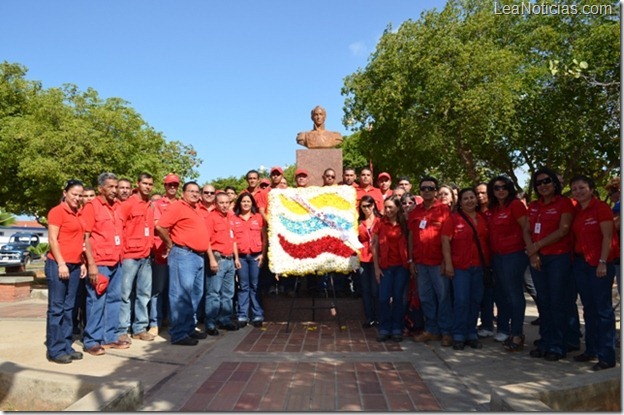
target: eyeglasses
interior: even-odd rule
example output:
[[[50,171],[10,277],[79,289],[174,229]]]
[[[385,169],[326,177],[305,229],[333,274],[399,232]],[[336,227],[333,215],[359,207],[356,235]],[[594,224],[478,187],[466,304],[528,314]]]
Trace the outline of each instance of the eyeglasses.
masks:
[[[179,183],[168,183],[164,185],[167,187],[179,187]]]
[[[435,191],[436,189],[435,187],[431,186],[421,186],[420,189],[420,191],[426,192],[427,191]]]
[[[545,184],[550,184],[553,182],[552,178],[548,177],[541,180],[536,180],[536,186],[547,185]]]
[[[331,175],[325,175],[326,179],[327,178],[335,179],[335,176]]]
[[[408,206],[413,205],[416,203],[412,202],[402,202],[403,207],[404,206]]]
[[[363,208],[372,208],[372,204],[361,204],[360,206]]]
[[[498,191],[507,190],[507,186],[505,185],[499,186],[501,185],[496,185],[498,186],[493,186],[493,190],[495,191]]]
[[[210,195],[214,195],[215,193],[216,192],[207,191],[203,191],[203,194]]]

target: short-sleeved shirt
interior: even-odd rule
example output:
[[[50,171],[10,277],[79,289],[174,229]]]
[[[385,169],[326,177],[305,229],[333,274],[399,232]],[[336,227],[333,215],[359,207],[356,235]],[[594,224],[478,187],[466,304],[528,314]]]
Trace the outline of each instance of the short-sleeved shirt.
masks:
[[[90,233],[89,240],[91,246],[91,250],[96,264],[100,266],[113,266],[118,264],[123,259],[123,248],[124,244],[123,237],[123,215],[121,211],[121,203],[117,200],[111,206],[102,196],[98,196],[90,202],[84,205],[79,216],[85,231]]]
[[[378,188],[371,186],[364,188],[360,186],[356,188],[356,208],[358,208],[361,200],[363,196],[368,195],[372,197],[375,201],[377,207],[380,212],[383,212],[384,200],[381,192]]]
[[[261,189],[254,194],[252,194],[256,203],[257,207],[260,208],[266,209],[268,205],[268,190],[269,188],[265,189]]]
[[[247,220],[240,216],[234,215],[232,219],[232,224],[234,232],[235,240],[237,244],[237,249],[240,254],[254,254],[263,252],[262,230],[265,225],[264,219],[260,213],[254,213]]]
[[[367,227],[365,222],[361,221],[358,226],[358,239],[363,246],[360,250],[360,262],[372,262],[373,258],[371,250],[371,243],[373,230],[380,219],[376,216],[370,229]]]
[[[528,211],[525,205],[518,199],[514,199],[507,205],[502,206],[498,205],[488,211],[492,213],[489,218],[490,244],[493,253],[503,255],[523,250],[525,249],[525,243],[523,237],[523,230],[518,220],[524,217],[528,217]]]
[[[605,203],[593,196],[588,206],[583,210],[579,203],[575,208],[576,212],[572,226],[572,232],[574,240],[574,252],[583,256],[590,266],[598,266],[602,248],[602,231],[600,225],[603,222],[613,222],[613,215],[610,207]],[[619,256],[619,244],[615,229],[614,230],[611,243],[611,248],[608,256],[607,261],[611,261]]]
[[[135,259],[145,258],[149,256],[154,242],[154,212],[150,201],[144,201],[138,194],[134,194],[121,205],[121,210],[124,221],[124,259],[130,258]]]
[[[183,200],[178,200],[170,205],[162,215],[157,224],[158,226],[168,229],[173,243],[180,246],[186,247],[199,252],[206,252],[208,249],[208,234],[202,217],[199,210]]]
[[[543,239],[558,229],[562,215],[567,214],[573,215],[574,209],[570,199],[559,195],[554,197],[550,203],[546,204],[541,199],[536,201],[531,202],[528,208],[530,229],[532,241],[535,243]],[[544,255],[555,255],[570,252],[572,248],[571,239],[571,234],[552,244],[541,248],[540,253]]]
[[[207,228],[211,247],[212,250],[220,252],[223,256],[229,256],[233,254],[234,244],[235,240],[233,231],[232,220],[234,216],[233,212],[229,212],[225,215],[218,210],[214,210],[208,216],[205,223]]]
[[[74,212],[64,201],[50,210],[47,217],[48,224],[59,227],[59,231],[57,239],[63,260],[67,263],[74,264],[82,263],[84,232],[83,226],[78,216],[78,212]],[[46,255],[49,259],[56,260],[51,251]]]
[[[459,213],[455,212],[450,215],[449,219],[444,222],[442,229],[442,235],[450,238],[451,254],[453,267],[457,269],[464,270],[473,267],[478,267],[483,266],[472,228]],[[468,215],[468,218],[476,228],[483,254],[486,266],[489,265],[488,231],[486,215],[477,212],[477,221],[476,225]]]
[[[167,265],[167,260],[164,256],[166,253],[166,247],[163,242],[161,238],[156,234],[154,236],[154,244],[153,248],[154,256],[155,263],[163,265]],[[154,220],[158,221],[162,215],[172,203],[174,203],[178,199],[171,200],[166,197],[162,197],[153,203],[152,207],[154,211]]]
[[[372,233],[378,236],[378,247],[379,245],[378,259],[380,268],[384,269],[393,266],[399,266],[408,267],[408,256],[407,235],[404,235],[403,231],[399,223],[393,224],[389,222],[386,218],[383,218],[376,223]]]
[[[450,210],[448,206],[436,200],[428,210],[423,203],[418,205],[410,212],[408,219],[408,227],[411,232],[412,238],[412,258],[415,263],[429,266],[440,265],[443,259],[441,244],[441,236],[442,226],[450,215]]]

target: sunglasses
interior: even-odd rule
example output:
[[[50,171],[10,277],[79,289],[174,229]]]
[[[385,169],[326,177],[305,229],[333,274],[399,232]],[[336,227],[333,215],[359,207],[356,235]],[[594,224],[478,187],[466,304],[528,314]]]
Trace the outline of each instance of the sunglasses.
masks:
[[[333,179],[336,177],[332,175],[327,175],[324,177]]]
[[[507,190],[507,186],[503,185],[504,186],[493,186],[493,190],[496,191],[498,191]]]
[[[435,191],[436,189],[435,187],[431,186],[421,186],[420,189],[420,191],[424,191],[422,192],[429,191]]]
[[[203,191],[203,194],[210,195],[216,194],[214,193],[216,192],[207,191]]]
[[[553,178],[548,177],[541,180],[536,180],[536,186],[547,185],[545,184],[550,184],[553,182],[552,179]]]
[[[372,206],[372,204],[361,204],[360,206],[363,208],[371,208]]]
[[[403,202],[402,205],[407,206],[413,205],[416,203],[412,202]]]

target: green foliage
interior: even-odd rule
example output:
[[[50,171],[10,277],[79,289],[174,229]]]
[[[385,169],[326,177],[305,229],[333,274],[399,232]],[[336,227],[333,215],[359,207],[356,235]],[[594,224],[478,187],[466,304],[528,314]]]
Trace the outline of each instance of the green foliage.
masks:
[[[79,179],[89,185],[95,185],[99,174],[106,171],[135,180],[139,173],[145,171],[155,176],[155,191],[162,191],[162,177],[172,171],[185,179],[197,178],[198,174],[194,169],[202,163],[193,148],[176,141],[167,142],[161,132],[157,132],[144,121],[139,114],[120,98],[101,99],[96,91],[90,88],[83,92],[73,85],[67,84],[60,88],[42,89],[39,83],[25,80],[27,69],[19,64],[12,64],[5,61],[0,66],[0,172],[5,179],[0,185],[0,205],[13,212],[42,216],[59,201],[65,182],[71,178]]]
[[[377,170],[418,177],[424,174],[433,174],[443,181],[471,184],[501,173],[507,174],[521,188],[514,172],[521,167],[528,168],[529,173],[543,165],[558,169],[567,179],[573,173],[587,173],[600,182],[610,170],[619,168],[619,28],[618,16],[563,15],[496,15],[490,0],[450,0],[442,11],[427,11],[416,21],[407,20],[395,31],[389,26],[384,33],[366,67],[347,77],[342,92],[346,97],[343,123],[356,131],[353,146],[361,156],[371,159]],[[585,76],[552,76],[553,64],[556,60],[575,64]],[[609,2],[616,14],[620,12],[617,2]]]
[[[16,219],[14,215],[10,213],[6,212],[5,212],[0,209],[0,226],[10,226],[16,222]]]
[[[28,247],[28,251],[41,256],[46,255],[49,250],[49,243],[41,243],[35,247],[31,246]]]

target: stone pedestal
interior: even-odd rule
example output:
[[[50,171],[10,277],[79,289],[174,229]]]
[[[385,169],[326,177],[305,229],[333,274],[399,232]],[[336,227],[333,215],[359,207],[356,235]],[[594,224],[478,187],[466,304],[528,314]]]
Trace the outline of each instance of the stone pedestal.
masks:
[[[31,288],[34,278],[22,276],[16,277],[4,277],[0,277],[0,302],[12,302],[26,299],[30,297]]]
[[[308,186],[323,186],[323,181],[322,176],[325,169],[332,168],[336,173],[336,179],[335,183],[338,184],[342,179],[343,166],[342,149],[308,149],[296,151],[296,164],[297,168],[302,168],[307,170],[309,174]],[[296,186],[293,182],[292,186]]]

